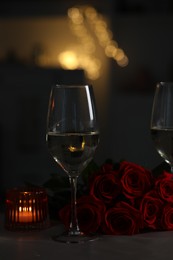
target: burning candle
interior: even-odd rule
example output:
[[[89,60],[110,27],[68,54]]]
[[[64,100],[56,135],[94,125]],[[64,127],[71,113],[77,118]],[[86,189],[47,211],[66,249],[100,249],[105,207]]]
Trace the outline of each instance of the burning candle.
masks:
[[[19,211],[18,214],[19,218],[19,222],[32,222],[33,215],[32,208],[33,207],[19,207]]]
[[[44,189],[38,188],[23,189],[19,188],[21,189],[14,189],[7,192],[6,205],[6,215],[5,219],[6,223],[5,224],[6,228],[11,229],[22,229],[26,230],[31,229],[38,229],[46,227],[49,225],[47,195]]]

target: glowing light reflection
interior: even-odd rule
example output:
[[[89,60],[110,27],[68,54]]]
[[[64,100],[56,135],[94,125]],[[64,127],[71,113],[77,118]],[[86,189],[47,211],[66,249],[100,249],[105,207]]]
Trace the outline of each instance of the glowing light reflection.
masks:
[[[128,65],[128,58],[122,49],[118,47],[118,43],[113,39],[113,35],[112,31],[108,28],[108,24],[102,15],[98,13],[94,7],[90,6],[81,6],[77,7],[73,7],[69,8],[67,14],[70,22],[69,25],[73,33],[79,40],[81,44],[81,49],[73,51],[65,51],[59,54],[58,59],[60,66],[67,69],[74,69],[81,68],[84,70],[87,77],[93,80],[99,79],[102,65],[101,60],[96,56],[97,44],[99,44],[103,48],[106,56],[115,60],[119,66],[123,67]]]
[[[78,68],[79,66],[78,60],[76,55],[75,52],[71,51],[66,51],[61,53],[60,53],[58,57],[59,62],[62,67],[68,69],[73,70]]]
[[[93,120],[94,116],[93,115],[93,111],[92,106],[91,99],[89,91],[89,86],[86,86],[86,91],[87,97],[89,108],[90,119]]]

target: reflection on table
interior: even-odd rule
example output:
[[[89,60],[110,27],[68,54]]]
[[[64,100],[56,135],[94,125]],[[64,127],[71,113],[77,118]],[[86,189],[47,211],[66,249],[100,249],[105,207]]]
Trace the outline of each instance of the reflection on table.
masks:
[[[1,216],[0,231],[0,260],[6,260],[10,259],[19,260],[32,260],[38,259],[45,260],[54,260],[61,259],[65,260],[71,258],[76,260],[80,259],[85,260],[103,260],[107,259],[112,260],[132,260],[136,259],[141,260],[145,259],[150,260],[165,260],[169,259],[170,260],[173,254],[173,231],[163,232],[148,233],[131,236],[102,236],[94,241],[81,244],[66,244],[53,241],[51,237],[56,234],[63,232],[63,226],[59,224],[51,226],[51,227],[44,230],[38,231],[19,232],[9,231],[4,228],[4,221],[3,216]]]

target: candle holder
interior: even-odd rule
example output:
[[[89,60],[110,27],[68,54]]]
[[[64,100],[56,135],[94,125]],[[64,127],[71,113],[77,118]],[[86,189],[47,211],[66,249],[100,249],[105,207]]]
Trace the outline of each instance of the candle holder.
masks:
[[[23,187],[21,188],[16,188],[8,190],[6,194],[6,198],[5,221],[5,227],[10,230],[34,230],[34,229],[38,230],[46,228],[49,226],[48,202],[47,194],[45,190],[46,189],[40,188],[27,187]]]

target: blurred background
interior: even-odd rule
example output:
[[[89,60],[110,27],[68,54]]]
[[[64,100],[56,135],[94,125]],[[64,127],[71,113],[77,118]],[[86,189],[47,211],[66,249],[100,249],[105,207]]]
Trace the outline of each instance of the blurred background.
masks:
[[[173,2],[169,0],[148,1],[144,0],[112,0],[102,1],[98,0],[86,1],[59,0],[13,1],[5,0],[0,7],[0,137],[0,191],[3,192],[6,188],[13,187],[27,181],[40,184],[49,178],[51,173],[59,171],[53,160],[48,153],[45,142],[46,120],[49,93],[53,83],[73,84],[88,83],[93,85],[98,109],[101,137],[100,143],[95,156],[95,161],[101,165],[105,159],[110,158],[116,162],[123,159],[136,163],[151,169],[155,168],[162,160],[156,151],[150,136],[150,117],[154,91],[157,81],[173,81],[173,33],[172,29],[173,19]]]

